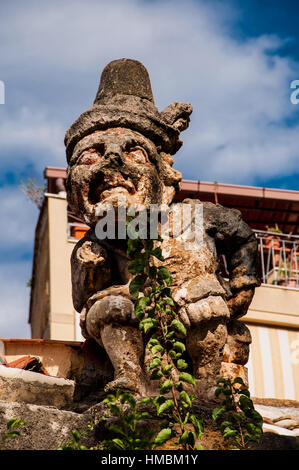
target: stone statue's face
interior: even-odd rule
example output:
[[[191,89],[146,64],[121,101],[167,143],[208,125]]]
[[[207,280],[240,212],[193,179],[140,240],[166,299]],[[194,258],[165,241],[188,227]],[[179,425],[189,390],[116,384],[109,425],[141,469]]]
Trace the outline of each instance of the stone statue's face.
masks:
[[[96,215],[105,203],[117,207],[120,201],[126,208],[138,205],[148,209],[150,204],[161,204],[164,186],[159,175],[157,164],[159,157],[156,147],[153,143],[138,132],[122,128],[113,128],[103,131],[97,131],[85,137],[77,143],[69,163],[67,183],[68,197],[69,202],[74,211],[83,218],[88,225],[94,226],[100,218]]]

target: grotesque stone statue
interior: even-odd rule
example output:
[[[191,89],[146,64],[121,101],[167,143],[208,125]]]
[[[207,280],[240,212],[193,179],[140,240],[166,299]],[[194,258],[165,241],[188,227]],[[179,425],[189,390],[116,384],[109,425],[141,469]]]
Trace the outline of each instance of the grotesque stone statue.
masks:
[[[184,103],[172,103],[161,113],[155,108],[148,72],[140,62],[121,58],[108,64],[103,71],[98,92],[92,108],[84,112],[67,131],[65,140],[68,165],[67,192],[70,206],[91,228],[75,247],[71,259],[74,308],[81,313],[80,321],[83,336],[95,339],[107,352],[114,369],[114,380],[106,385],[106,390],[125,389],[141,395],[148,394],[148,381],[146,375],[144,338],[139,329],[128,287],[131,277],[127,269],[130,259],[126,254],[126,241],[122,239],[98,240],[95,229],[103,203],[117,208],[120,195],[126,209],[138,204],[147,209],[153,204],[169,206],[179,188],[181,174],[172,168],[172,157],[181,146],[180,133],[188,127],[192,106]],[[216,382],[220,374],[228,374],[229,363],[239,371],[247,361],[251,339],[248,328],[236,319],[246,314],[254,293],[254,288],[259,285],[257,273],[257,244],[254,234],[242,220],[239,212],[219,205],[186,199],[183,204],[201,204],[203,208],[203,238],[200,248],[187,249],[183,240],[170,236],[161,243],[165,264],[173,278],[172,291],[178,313],[187,330],[187,350],[192,362],[194,374],[207,392]],[[220,276],[218,259],[221,254],[225,254],[229,273],[229,281]]]

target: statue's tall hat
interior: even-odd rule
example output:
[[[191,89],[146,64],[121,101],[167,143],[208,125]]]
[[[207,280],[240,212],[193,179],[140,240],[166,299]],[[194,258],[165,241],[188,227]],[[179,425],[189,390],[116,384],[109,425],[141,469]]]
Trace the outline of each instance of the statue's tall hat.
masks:
[[[154,103],[150,80],[147,70],[139,61],[123,58],[109,63],[103,70],[99,87],[93,106],[82,114],[72,125],[67,132],[65,137],[66,153],[69,161],[75,146],[82,138],[98,130],[103,130],[113,127],[123,127],[138,131],[153,141],[164,152],[174,154],[181,147],[180,132],[186,129],[189,123],[189,117],[192,112],[192,105],[185,103],[172,103],[160,113]]]

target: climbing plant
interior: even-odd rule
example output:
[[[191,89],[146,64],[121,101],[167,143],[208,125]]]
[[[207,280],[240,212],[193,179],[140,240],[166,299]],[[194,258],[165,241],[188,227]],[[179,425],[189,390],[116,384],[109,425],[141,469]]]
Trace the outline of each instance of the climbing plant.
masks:
[[[255,442],[259,442],[262,434],[263,417],[254,409],[253,401],[250,398],[250,393],[241,378],[239,376],[233,380],[222,378],[218,380],[219,387],[215,391],[215,396],[225,396],[220,407],[214,409],[212,415],[214,420],[219,426],[224,439],[232,441],[230,449],[235,450],[246,450],[250,449],[250,443]]]
[[[200,442],[204,429],[202,417],[191,411],[195,395],[191,392],[195,390],[196,382],[195,377],[190,373],[188,363],[184,354],[186,350],[185,340],[187,332],[185,327],[178,317],[173,299],[171,290],[172,278],[168,269],[161,264],[164,260],[160,246],[155,246],[154,239],[141,239],[136,231],[134,236],[128,239],[127,254],[133,258],[127,270],[134,276],[129,285],[130,294],[135,299],[135,312],[139,322],[139,328],[147,338],[147,348],[151,358],[147,367],[151,380],[159,381],[160,393],[155,397],[146,399],[146,403],[154,405],[158,417],[167,416],[167,421],[163,423],[162,428],[157,436],[152,442],[152,446],[162,445],[171,438],[174,445],[186,450],[197,449],[202,449]],[[115,413],[120,417],[120,410],[116,408],[116,396],[110,395],[106,402]],[[117,441],[117,446],[127,445],[127,440],[118,427],[116,431],[121,435]],[[121,401],[128,401],[133,402],[133,394],[125,394]],[[158,236],[158,242],[162,242],[162,238]],[[126,419],[122,414],[122,420]],[[138,420],[142,415],[138,415]]]

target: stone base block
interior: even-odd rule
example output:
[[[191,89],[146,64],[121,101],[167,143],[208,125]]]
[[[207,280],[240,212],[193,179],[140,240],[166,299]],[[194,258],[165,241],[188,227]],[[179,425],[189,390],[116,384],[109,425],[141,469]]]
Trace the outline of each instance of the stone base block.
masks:
[[[6,432],[6,424],[8,420],[13,418],[20,419],[26,424],[23,427],[19,428],[20,436],[1,442],[1,449],[28,450],[56,450],[71,439],[71,431],[76,429],[84,436],[91,421],[91,415],[78,414],[70,411],[60,410],[51,407],[20,403],[9,402],[0,400],[0,437]],[[92,446],[94,442],[92,434],[88,434],[88,445]],[[82,439],[82,444],[86,443],[86,439]]]
[[[0,399],[9,402],[19,402],[53,406],[59,409],[68,407],[72,404],[75,390],[75,381],[49,376],[25,370],[0,366]]]

